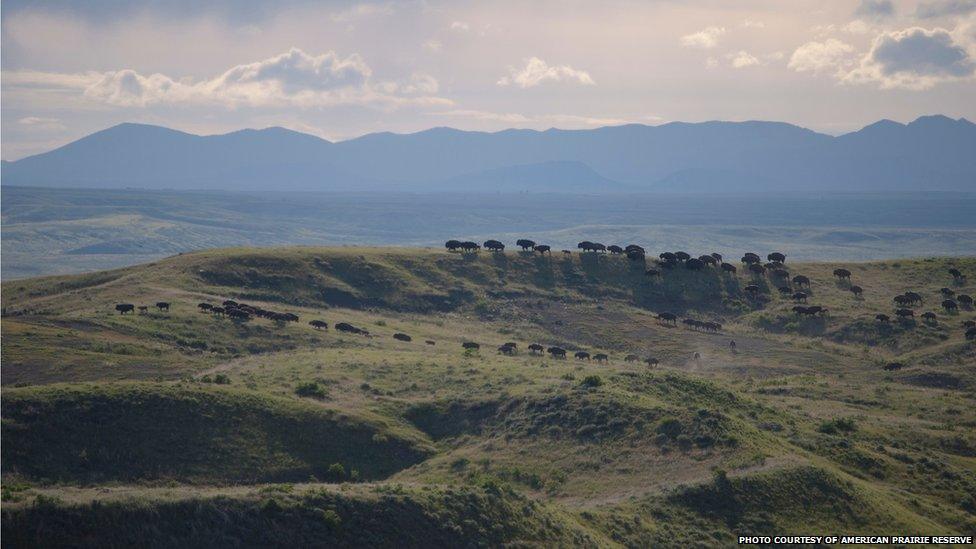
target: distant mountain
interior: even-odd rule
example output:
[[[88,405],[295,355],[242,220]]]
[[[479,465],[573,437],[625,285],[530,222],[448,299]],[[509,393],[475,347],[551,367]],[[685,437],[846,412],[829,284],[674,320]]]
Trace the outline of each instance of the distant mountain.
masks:
[[[223,135],[199,136],[150,125],[124,124],[106,129],[54,150],[2,165],[2,181],[5,185],[116,188],[335,190],[485,191],[584,192],[599,193],[626,190],[685,192],[736,191],[876,191],[920,189],[954,191],[976,191],[976,126],[967,120],[927,115],[907,124],[884,120],[843,136],[833,137],[785,123],[753,121],[739,122],[671,123],[658,126],[627,125],[584,130],[508,130],[492,133],[437,128],[412,134],[381,133],[336,143],[285,129],[244,130]]]

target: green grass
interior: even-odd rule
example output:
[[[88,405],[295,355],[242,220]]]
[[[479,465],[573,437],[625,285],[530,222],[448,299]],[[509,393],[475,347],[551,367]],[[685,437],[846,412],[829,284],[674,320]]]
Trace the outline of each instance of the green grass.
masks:
[[[976,345],[965,340],[961,323],[976,313],[939,314],[936,324],[877,324],[873,314],[893,312],[892,296],[911,289],[926,297],[917,314],[938,304],[938,288],[954,285],[946,270],[955,265],[976,280],[976,258],[951,258],[839,264],[786,264],[790,272],[812,278],[809,303],[829,308],[827,316],[799,320],[769,281],[677,269],[654,281],[624,257],[459,254],[417,249],[284,248],[212,250],[101,274],[7,282],[3,286],[3,439],[4,527],[32,533],[38,520],[55,521],[76,536],[86,516],[103,516],[98,487],[115,486],[137,501],[111,504],[118,516],[184,517],[188,506],[235,518],[206,535],[249,536],[264,494],[228,485],[288,480],[298,494],[322,487],[307,481],[356,482],[351,503],[330,507],[342,518],[349,505],[373,505],[397,485],[403,505],[418,506],[444,520],[406,531],[409,540],[440,535],[456,504],[436,494],[449,484],[476,501],[488,492],[540,505],[567,545],[727,544],[737,532],[799,533],[806,515],[816,527],[857,531],[974,532],[970,494],[976,491]],[[300,315],[301,322],[282,325],[259,319],[242,324],[198,312],[195,304],[230,298]],[[498,532],[461,525],[464,539],[477,543],[535,542],[542,531],[501,514]],[[655,320],[661,310],[724,324],[720,333],[705,333]],[[162,299],[171,303],[171,311],[119,316],[114,303],[152,304]],[[310,539],[359,540],[293,525],[295,517],[284,521],[299,544]],[[372,337],[311,329],[312,318],[367,328]],[[838,265],[850,269],[866,294],[858,300],[830,274]],[[532,341],[572,351],[565,361],[528,353]],[[278,502],[305,517],[304,495],[291,495]],[[180,492],[190,485],[213,490],[213,498],[198,501]],[[572,359],[575,350],[609,354],[608,363]],[[496,354],[495,348],[508,340],[519,343],[516,356]],[[758,300],[745,296],[741,288],[757,282],[766,289]],[[658,367],[623,360],[628,354],[659,359]],[[902,361],[906,368],[888,373],[883,364]],[[971,282],[954,287],[958,293],[976,293]],[[482,344],[478,352],[463,351],[465,340]],[[788,497],[799,490],[810,497],[790,503]],[[411,343],[394,340],[395,332],[412,335]],[[716,470],[728,471],[727,481],[717,482]],[[159,492],[170,483],[173,497]]]

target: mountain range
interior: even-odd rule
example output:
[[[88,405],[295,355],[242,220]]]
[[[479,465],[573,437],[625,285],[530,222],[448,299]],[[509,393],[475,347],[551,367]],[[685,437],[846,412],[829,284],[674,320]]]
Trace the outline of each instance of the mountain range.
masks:
[[[834,137],[787,123],[758,121],[736,122],[671,123],[655,126],[634,124],[585,130],[507,130],[491,133],[437,128],[410,134],[376,133],[338,143],[282,128],[248,129],[221,135],[201,136],[152,125],[125,123],[95,133],[51,151],[1,165],[3,185],[85,188],[368,191],[549,192],[595,193],[655,191],[688,192],[848,191],[857,192],[921,190],[976,191],[976,124],[939,115],[921,117],[906,125],[885,119],[851,133]]]

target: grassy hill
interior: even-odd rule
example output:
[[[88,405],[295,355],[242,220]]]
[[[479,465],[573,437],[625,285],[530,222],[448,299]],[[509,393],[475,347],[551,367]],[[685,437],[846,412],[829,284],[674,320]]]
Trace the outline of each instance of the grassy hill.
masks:
[[[152,515],[155,524],[112,533],[138,542],[156,530],[179,542],[175,526],[190,513],[200,540],[287,539],[295,543],[390,544],[392,533],[402,529],[406,545],[454,533],[472,544],[535,543],[551,539],[566,545],[729,544],[738,533],[869,532],[939,533],[976,531],[976,343],[965,340],[963,322],[976,316],[972,310],[942,311],[940,288],[976,295],[975,282],[954,281],[947,269],[957,268],[976,281],[976,258],[951,258],[839,264],[786,262],[790,274],[810,277],[807,304],[827,307],[829,314],[800,318],[775,277],[678,268],[647,277],[655,262],[592,254],[456,254],[426,249],[302,248],[216,250],[179,255],[155,263],[93,274],[14,281],[3,283],[3,529],[25,546],[59,532],[78,540],[124,516],[128,525]],[[300,317],[300,322],[237,321],[198,310],[200,301],[218,305],[227,298]],[[873,316],[894,313],[893,296],[911,290],[923,295],[914,320],[878,323]],[[368,514],[385,517],[366,539],[360,528],[334,530],[331,509],[345,525],[360,525]],[[566,348],[567,360],[528,352],[529,343]],[[686,318],[722,323],[716,332],[694,329],[679,321]],[[119,315],[115,303],[148,305],[147,311]],[[577,350],[609,355],[606,362],[573,359]],[[300,518],[324,512],[326,525],[302,526]],[[335,331],[340,321],[368,331],[368,336]],[[513,357],[495,351],[508,340],[519,344]],[[849,283],[831,275],[840,266],[853,272]],[[662,311],[679,315],[676,326],[656,319]],[[328,331],[307,325],[313,318],[329,323]],[[288,510],[269,519],[265,505]],[[938,314],[934,322],[922,322],[925,310]],[[859,298],[850,293],[852,283],[865,289]],[[209,515],[232,517],[215,525]],[[472,340],[481,350],[462,349]]]

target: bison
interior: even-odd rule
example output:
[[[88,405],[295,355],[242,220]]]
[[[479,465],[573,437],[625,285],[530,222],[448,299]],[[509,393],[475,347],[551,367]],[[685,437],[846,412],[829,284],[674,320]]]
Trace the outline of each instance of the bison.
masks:
[[[958,282],[961,280],[965,279],[965,276],[958,269],[954,268],[949,268],[951,269],[948,269],[949,274],[953,277],[954,281]]]
[[[533,249],[541,255],[550,254],[551,256],[551,247],[548,245],[538,245],[533,248]]]
[[[445,248],[449,251],[455,251],[461,247],[461,242],[457,240],[448,240],[445,244]]]
[[[496,252],[502,252],[505,248],[504,244],[497,240],[488,240],[483,243],[483,247],[488,250]]]
[[[541,354],[544,349],[544,347],[540,344],[537,343],[533,343],[528,346],[529,351],[533,354]]]
[[[656,319],[657,319],[666,323],[670,323],[676,325],[677,321],[677,317],[675,314],[668,312],[662,312],[656,315]]]
[[[516,354],[516,349],[507,345],[502,345],[498,347],[497,351],[499,354],[503,354],[508,356],[512,356]]]
[[[532,249],[537,243],[533,241],[528,239],[519,239],[516,243],[517,246],[521,247],[522,251],[528,251]]]
[[[206,312],[210,311],[213,307],[211,304],[203,302],[197,304],[198,310],[199,308],[201,312]]]
[[[134,304],[125,303],[115,304],[115,310],[119,312],[122,316],[123,315],[129,312],[132,312],[135,308]]]
[[[901,369],[905,366],[901,363],[897,362],[891,362],[883,365],[883,370],[888,371],[896,371]]]
[[[786,258],[785,254],[778,252],[773,252],[767,255],[767,259],[772,262],[785,263]]]
[[[574,357],[578,360],[588,360],[590,359],[590,355],[588,352],[584,351],[579,351],[574,354]]]
[[[723,262],[720,267],[723,271],[731,274],[735,274],[737,271],[737,267],[729,263]]]
[[[888,315],[884,314],[877,314],[876,313],[875,318],[877,321],[882,323],[886,323],[890,321],[890,317]]]
[[[701,259],[695,258],[690,258],[686,260],[685,265],[688,270],[701,270],[705,267],[705,263]]]
[[[553,358],[558,359],[564,359],[566,356],[566,350],[560,347],[552,346],[547,349],[547,351]]]
[[[597,361],[597,362],[601,362],[606,363],[609,359],[608,355],[603,353],[598,353],[594,355],[593,354],[593,359]]]
[[[937,315],[930,311],[922,314],[921,317],[926,321],[934,321],[937,319]]]
[[[833,276],[834,276],[841,280],[850,280],[851,274],[852,274],[849,270],[841,268],[833,270]]]
[[[806,302],[808,297],[806,293],[802,292],[794,292],[791,297],[794,301],[799,302]]]
[[[955,291],[949,288],[945,287],[944,287],[939,290],[942,295],[947,298],[950,298],[955,295]]]
[[[607,247],[607,251],[614,255],[622,254],[625,250],[623,248],[617,245],[611,245]]]
[[[625,358],[625,362],[637,362],[639,359],[638,355],[632,354],[628,354]]]
[[[863,288],[860,288],[862,287],[856,285],[852,285],[849,289],[849,290],[855,297],[859,297],[861,296],[863,292]]]
[[[411,342],[412,340],[411,336],[408,335],[404,333],[394,333],[393,338],[399,341],[407,342]]]
[[[328,330],[328,324],[324,321],[316,319],[309,322],[309,326],[310,325],[317,330]]]
[[[626,256],[629,260],[634,261],[640,261],[644,260],[645,256],[645,251],[633,249],[626,251]]]
[[[803,275],[798,275],[793,277],[792,282],[799,287],[810,287],[810,279]]]
[[[653,357],[649,357],[644,360],[644,361],[648,366],[652,367],[658,365],[659,363],[658,359]]]
[[[966,294],[959,294],[956,298],[959,304],[960,304],[964,307],[973,307],[973,298]]]
[[[751,252],[743,255],[740,262],[747,264],[757,264],[761,262],[761,258],[756,254]]]
[[[958,306],[955,300],[947,299],[942,301],[941,305],[947,312],[951,312],[957,310]]]
[[[157,302],[155,305],[158,310],[163,311],[168,311],[171,305],[167,302]]]
[[[761,276],[765,274],[766,268],[761,265],[757,263],[751,263],[749,267],[750,272],[757,276]]]
[[[466,350],[478,350],[480,349],[480,345],[475,342],[467,341],[462,343],[462,347]]]
[[[335,330],[342,332],[357,334],[361,334],[365,335],[365,331],[350,324],[345,322],[342,322],[335,325]]]
[[[900,308],[895,311],[896,316],[900,318],[910,318],[908,317],[914,318],[914,311],[910,309]]]
[[[687,261],[692,258],[691,257],[687,252],[682,251],[678,251],[674,253],[675,258],[679,261]]]
[[[425,340],[425,344],[431,346],[437,345],[435,344],[437,343],[433,340]]]

